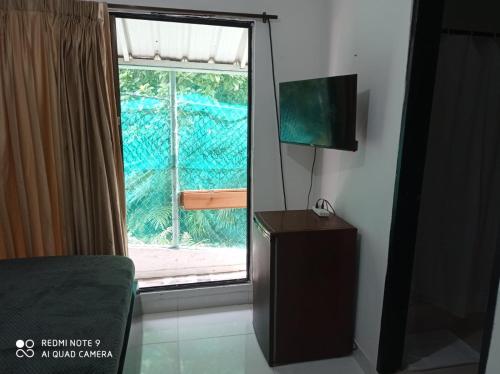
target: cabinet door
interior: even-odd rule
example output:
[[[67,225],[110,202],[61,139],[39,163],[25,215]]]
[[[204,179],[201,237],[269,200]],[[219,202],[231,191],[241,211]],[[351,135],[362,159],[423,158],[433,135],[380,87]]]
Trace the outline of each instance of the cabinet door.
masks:
[[[347,355],[352,351],[354,282],[355,231],[337,230],[333,231],[287,233],[277,237],[276,260],[275,312],[276,316],[276,363],[283,364]]]
[[[270,334],[271,322],[270,318],[271,314],[271,291],[270,276],[271,270],[270,253],[271,239],[269,234],[258,223],[254,221],[253,228],[252,265],[253,299],[253,324],[256,336],[262,351],[267,361],[270,362],[271,337]]]

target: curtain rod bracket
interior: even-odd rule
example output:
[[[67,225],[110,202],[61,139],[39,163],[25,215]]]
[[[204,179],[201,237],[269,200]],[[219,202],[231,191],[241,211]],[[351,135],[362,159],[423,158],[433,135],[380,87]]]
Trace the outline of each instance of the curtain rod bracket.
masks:
[[[265,23],[269,22],[269,18],[266,12],[263,12],[262,15],[262,19],[263,23]]]

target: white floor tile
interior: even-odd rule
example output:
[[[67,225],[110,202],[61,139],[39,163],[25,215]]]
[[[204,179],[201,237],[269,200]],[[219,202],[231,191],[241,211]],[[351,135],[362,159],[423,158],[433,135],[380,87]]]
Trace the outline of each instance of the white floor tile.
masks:
[[[142,328],[143,332],[143,344],[161,343],[170,342],[176,342],[178,339],[178,312],[169,312],[165,313],[156,313],[143,316],[143,324]]]
[[[274,368],[274,373],[279,374],[338,374],[342,374],[346,373],[351,374],[364,374],[362,370],[357,363],[352,357],[345,357],[333,359],[325,360],[282,366]]]
[[[209,374],[245,374],[245,347],[246,335],[231,336],[180,341],[179,345],[180,365],[182,374],[194,374],[198,373]]]
[[[128,346],[142,346],[143,342],[143,333],[142,326],[143,328],[142,318],[140,315],[139,317],[135,317],[132,319],[129,336],[128,341]]]
[[[143,346],[140,369],[140,374],[180,374],[180,369],[179,367],[178,342],[172,343],[147,344]]]
[[[144,344],[141,346],[128,346],[124,374],[155,374],[159,373],[178,374],[364,374],[352,357],[303,363],[272,368],[268,366],[258,344],[251,325],[252,318],[251,305],[202,309],[169,313],[159,313],[142,316]]]
[[[179,340],[184,340],[237,335],[253,333],[252,322],[252,313],[249,305],[237,305],[235,306],[223,307],[184,311],[179,311]]]
[[[250,334],[246,336],[245,368],[245,374],[272,374],[274,373],[273,369],[269,367],[266,361],[264,356],[261,351],[260,347],[254,334]]]
[[[123,374],[139,374],[141,369],[142,353],[143,348],[141,344],[141,346],[134,346],[128,345],[127,348],[124,365],[123,370]]]

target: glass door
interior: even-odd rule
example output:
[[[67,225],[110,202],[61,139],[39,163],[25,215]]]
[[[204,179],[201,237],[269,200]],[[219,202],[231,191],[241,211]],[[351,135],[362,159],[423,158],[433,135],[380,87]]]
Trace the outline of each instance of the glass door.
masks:
[[[116,29],[119,72],[122,136],[126,194],[129,255],[135,264],[140,287],[160,287],[248,280],[249,152],[249,97],[248,52],[249,29],[245,27],[182,23],[154,20],[116,18]]]

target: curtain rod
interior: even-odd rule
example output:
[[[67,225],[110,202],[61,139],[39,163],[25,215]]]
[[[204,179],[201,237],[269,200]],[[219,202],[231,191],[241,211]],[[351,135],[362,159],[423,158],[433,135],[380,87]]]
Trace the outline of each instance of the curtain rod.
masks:
[[[178,15],[205,16],[218,16],[239,18],[252,19],[258,19],[266,22],[269,20],[274,20],[278,19],[278,15],[272,15],[265,12],[261,14],[217,11],[185,9],[174,8],[152,7],[131,5],[108,3],[108,8],[114,11],[137,12],[147,12],[153,14]]]

